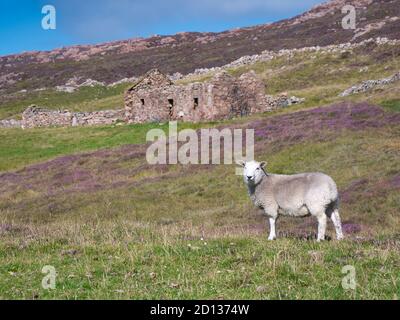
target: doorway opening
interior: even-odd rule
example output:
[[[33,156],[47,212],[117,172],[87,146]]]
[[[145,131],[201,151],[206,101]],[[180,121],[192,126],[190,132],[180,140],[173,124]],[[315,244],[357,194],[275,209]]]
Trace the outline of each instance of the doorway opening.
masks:
[[[170,120],[173,116],[174,100],[172,99],[168,99],[169,107],[169,114]]]

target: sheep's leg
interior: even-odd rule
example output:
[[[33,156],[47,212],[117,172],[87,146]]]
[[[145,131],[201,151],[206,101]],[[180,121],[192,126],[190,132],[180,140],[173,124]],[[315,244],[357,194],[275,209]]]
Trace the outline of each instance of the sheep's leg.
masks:
[[[275,217],[270,217],[269,219],[270,229],[270,233],[268,239],[269,240],[271,241],[276,239],[276,229],[275,227],[277,218]]]
[[[341,220],[340,217],[338,209],[336,209],[332,212],[331,219],[334,225],[336,232],[337,240],[342,240],[344,237],[342,230]]]
[[[317,215],[318,223],[318,234],[317,241],[319,242],[325,240],[325,236],[327,220],[327,215],[326,217],[325,213],[323,213],[318,216]]]

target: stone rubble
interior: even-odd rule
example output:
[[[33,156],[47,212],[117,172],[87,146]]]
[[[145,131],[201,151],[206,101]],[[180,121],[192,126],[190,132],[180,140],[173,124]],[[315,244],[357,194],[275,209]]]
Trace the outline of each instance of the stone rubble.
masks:
[[[288,97],[286,93],[282,93],[282,94],[276,96],[270,95],[266,95],[265,98],[266,102],[265,102],[268,107],[267,111],[270,111],[290,106],[297,104],[303,103],[305,100],[305,98],[299,98],[294,96]]]

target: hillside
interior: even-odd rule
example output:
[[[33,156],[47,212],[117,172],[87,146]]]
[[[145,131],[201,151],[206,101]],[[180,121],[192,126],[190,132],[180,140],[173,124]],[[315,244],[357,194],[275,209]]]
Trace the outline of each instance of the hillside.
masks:
[[[165,73],[179,72],[185,74],[193,71],[197,68],[220,66],[246,55],[259,53],[265,50],[274,50],[343,43],[360,41],[381,36],[398,39],[400,26],[400,0],[356,0],[352,1],[332,0],[296,17],[275,23],[227,31],[220,33],[182,33],[170,36],[157,36],[145,39],[137,39],[94,45],[68,47],[46,52],[32,52],[0,57],[0,88],[2,94],[43,88],[52,88],[57,85],[64,85],[70,78],[77,77],[83,81],[89,78],[109,83],[125,78],[141,75],[155,66]],[[344,30],[341,25],[343,15],[340,10],[345,3],[353,3],[357,8],[357,30]]]
[[[310,110],[221,124],[221,127],[255,128],[257,158],[268,160],[268,170],[277,173],[290,173],[302,171],[321,171],[329,173],[337,182],[340,190],[343,226],[347,240],[341,243],[329,241],[322,244],[304,240],[315,238],[316,225],[312,218],[296,219],[283,218],[279,221],[278,234],[282,239],[272,243],[266,241],[267,226],[265,220],[249,201],[242,179],[234,174],[234,166],[149,166],[145,159],[146,145],[139,144],[75,154],[65,149],[65,156],[0,175],[0,260],[0,298],[173,298],[232,299],[236,298],[279,299],[319,298],[390,299],[397,297],[399,287],[395,275],[399,274],[399,201],[400,113],[367,104],[344,103]],[[58,274],[57,290],[42,291],[35,283],[40,283],[42,265],[55,265]],[[341,267],[352,264],[358,270],[357,291],[349,292],[341,288]],[[119,128],[107,128],[101,140],[114,138]],[[52,136],[63,129],[35,130],[37,135]],[[66,132],[57,139],[66,139]],[[2,133],[12,135],[13,129]]]
[[[307,99],[305,106],[315,106],[319,103],[338,102],[343,99],[339,97],[340,92],[362,81],[390,76],[400,69],[400,42],[381,44],[374,42],[367,42],[356,47],[344,50],[340,46],[335,46],[333,51],[330,47],[322,47],[318,50],[311,48],[307,52],[302,49],[296,50],[289,50],[276,53],[268,60],[260,60],[261,54],[249,58],[249,63],[233,63],[223,68],[233,76],[239,76],[246,71],[253,70],[263,79],[266,85],[266,93],[275,95],[284,92]],[[3,96],[0,105],[0,119],[20,117],[20,115],[29,105],[34,104],[51,109],[68,109],[72,111],[90,111],[106,109],[118,109],[123,107],[123,94],[130,83],[122,83],[111,87],[107,86],[81,87],[72,93],[62,92],[52,89],[29,92],[19,92]],[[212,77],[216,72],[213,68],[202,70],[201,74],[190,75],[178,81],[178,83],[186,83],[196,81],[203,81]],[[385,93],[379,97],[375,96],[374,103],[379,103],[396,97],[396,92],[383,89]]]

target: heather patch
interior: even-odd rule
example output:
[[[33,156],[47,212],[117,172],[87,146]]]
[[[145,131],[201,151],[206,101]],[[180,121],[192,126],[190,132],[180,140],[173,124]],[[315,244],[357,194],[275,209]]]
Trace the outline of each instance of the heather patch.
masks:
[[[377,128],[389,125],[398,125],[400,122],[400,114],[387,114],[379,107],[370,105],[365,103],[355,104],[344,103],[325,107],[318,108],[311,110],[298,112],[265,119],[267,120],[253,122],[248,125],[248,128],[254,128],[256,138],[262,142],[264,138],[268,141],[280,140],[281,141],[298,142],[313,137],[318,137],[322,141],[329,133],[339,133],[343,130],[349,130],[358,131],[370,128]]]
[[[50,161],[30,166],[15,173],[5,173],[0,175],[2,182],[0,190],[6,191],[15,188],[19,190],[34,190],[41,192],[45,190],[53,195],[59,192],[89,192],[135,185],[143,179],[164,178],[176,175],[181,176],[185,174],[182,166],[150,166],[145,161],[146,145],[127,145],[117,148],[100,150],[90,153],[63,156]],[[400,114],[385,113],[380,107],[373,106],[366,104],[345,104],[337,105],[273,117],[248,123],[247,128],[255,128],[256,150],[262,152],[271,147],[280,148],[300,143],[307,140],[328,141],[346,130],[357,131],[387,126],[392,126],[400,123]],[[343,202],[351,202],[351,197],[365,186],[366,180],[352,182],[342,193]],[[190,172],[213,169],[215,166],[190,166]],[[387,184],[395,186],[399,185],[396,177]]]

